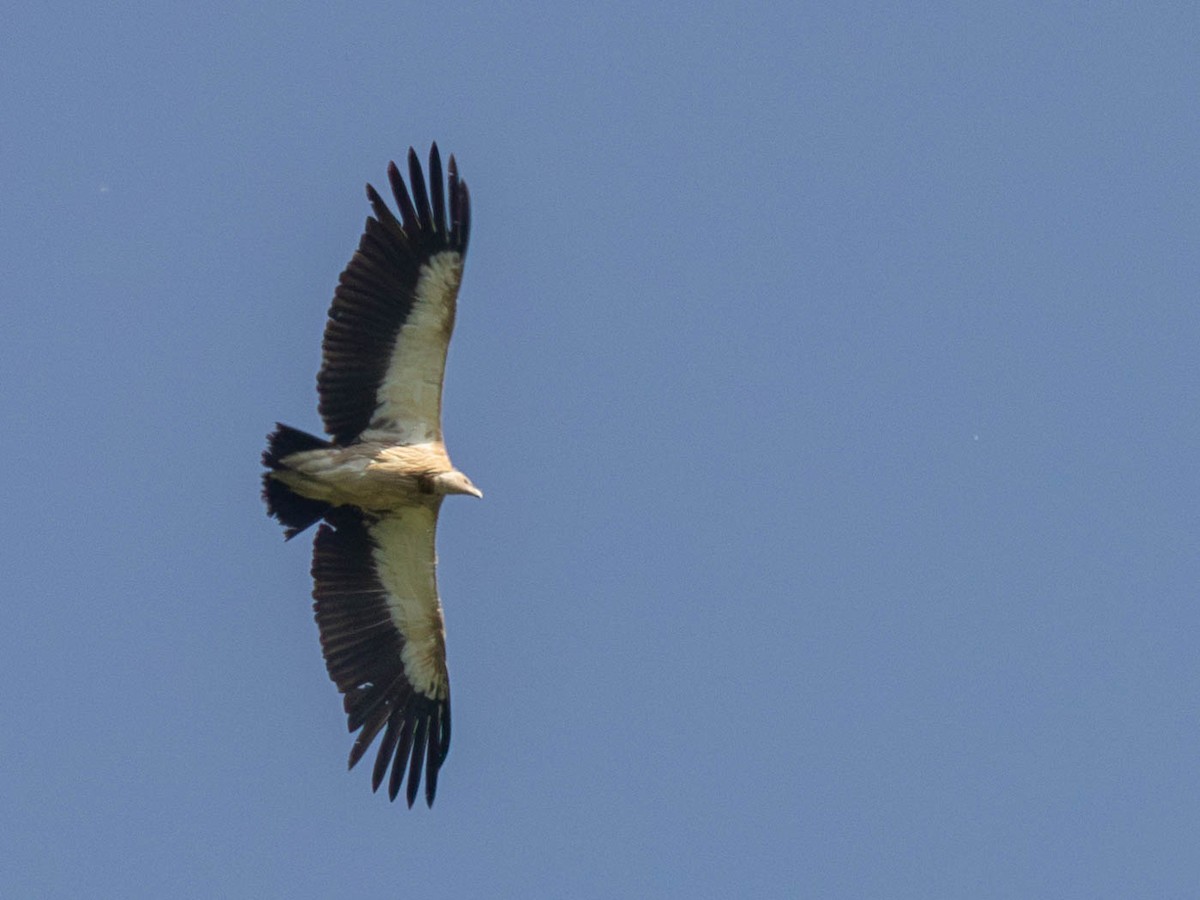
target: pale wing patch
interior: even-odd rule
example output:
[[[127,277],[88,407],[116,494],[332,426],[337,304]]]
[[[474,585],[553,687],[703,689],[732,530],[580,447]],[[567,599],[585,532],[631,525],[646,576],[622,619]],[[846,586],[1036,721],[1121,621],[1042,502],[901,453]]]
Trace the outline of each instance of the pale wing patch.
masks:
[[[421,266],[412,309],[397,336],[389,365],[378,392],[378,402],[372,422],[364,437],[388,436],[402,443],[441,441],[441,398],[447,350],[455,322],[456,299],[463,271],[463,256],[456,251],[444,251],[433,256]]]
[[[373,554],[378,578],[387,595],[387,608],[393,623],[405,639],[402,655],[405,674],[415,690],[434,700],[445,700],[448,696],[448,680],[445,659],[444,622],[437,590],[435,538],[437,509],[425,506],[415,506],[392,513],[368,526],[374,545]]]

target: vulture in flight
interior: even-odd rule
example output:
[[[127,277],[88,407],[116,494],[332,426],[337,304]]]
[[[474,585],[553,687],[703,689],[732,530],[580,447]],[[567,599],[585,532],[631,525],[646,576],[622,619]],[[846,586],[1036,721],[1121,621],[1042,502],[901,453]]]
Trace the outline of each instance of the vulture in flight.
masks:
[[[372,210],[357,250],[339,280],[325,325],[322,362],[318,377],[319,409],[329,441],[278,423],[264,454],[263,496],[270,514],[283,525],[288,540],[318,522],[312,566],[314,609],[327,671],[342,694],[350,732],[358,732],[349,754],[351,769],[381,733],[371,781],[376,791],[390,770],[387,793],[394,801],[407,777],[406,801],[412,807],[424,773],[426,803],[431,807],[450,739],[450,704],[442,611],[436,583],[435,530],[445,494],[483,495],[451,462],[443,443],[441,414],[443,376],[469,234],[469,195],[451,155],[446,183],[436,143],[430,151],[427,184],[415,151],[408,153],[409,190],[393,162],[387,174],[399,211],[399,220],[372,186],[366,188]]]

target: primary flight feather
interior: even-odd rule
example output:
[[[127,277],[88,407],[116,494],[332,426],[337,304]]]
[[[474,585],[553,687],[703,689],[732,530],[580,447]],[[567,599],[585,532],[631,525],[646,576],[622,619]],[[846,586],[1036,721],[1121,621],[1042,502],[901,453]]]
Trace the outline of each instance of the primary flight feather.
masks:
[[[387,776],[389,797],[394,800],[407,778],[406,800],[412,806],[424,775],[426,803],[431,806],[450,738],[450,706],[442,611],[436,583],[435,529],[445,494],[483,495],[451,462],[441,438],[442,382],[470,229],[470,198],[452,155],[445,186],[437,144],[430,151],[428,189],[416,152],[408,150],[408,188],[394,162],[387,173],[400,215],[399,220],[371,185],[366,190],[374,215],[368,218],[357,251],[340,277],[326,323],[318,382],[319,410],[330,441],[278,424],[264,453],[263,496],[270,514],[284,526],[287,540],[323,519],[315,538],[312,570],[315,614],[328,673],[342,694],[350,732],[358,731],[348,761],[353,768],[382,731],[371,780],[376,791]]]

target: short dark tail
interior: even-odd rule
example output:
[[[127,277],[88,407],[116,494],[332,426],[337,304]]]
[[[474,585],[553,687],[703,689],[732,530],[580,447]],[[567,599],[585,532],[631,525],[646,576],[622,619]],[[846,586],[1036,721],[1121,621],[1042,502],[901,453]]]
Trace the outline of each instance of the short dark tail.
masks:
[[[327,448],[333,446],[330,442],[277,422],[276,430],[269,435],[267,448],[262,455],[262,463],[269,470],[263,474],[263,498],[267,505],[269,515],[277,519],[285,528],[285,539],[289,540],[321,519],[332,508],[329,503],[304,497],[294,491],[282,482],[272,476],[272,472],[287,469],[281,460],[294,453]]]

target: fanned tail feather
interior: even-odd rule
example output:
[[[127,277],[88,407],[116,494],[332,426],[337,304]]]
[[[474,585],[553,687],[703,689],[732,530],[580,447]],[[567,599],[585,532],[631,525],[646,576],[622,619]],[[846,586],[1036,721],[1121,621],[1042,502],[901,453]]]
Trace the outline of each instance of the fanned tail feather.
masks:
[[[277,519],[285,528],[285,540],[289,540],[320,520],[332,508],[329,503],[304,497],[294,491],[282,482],[272,476],[272,472],[286,469],[283,459],[294,453],[327,448],[332,446],[331,442],[277,422],[276,430],[269,435],[267,448],[263,453],[262,462],[268,471],[263,474],[263,485],[262,496],[267,505],[269,515]]]

